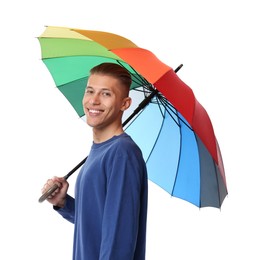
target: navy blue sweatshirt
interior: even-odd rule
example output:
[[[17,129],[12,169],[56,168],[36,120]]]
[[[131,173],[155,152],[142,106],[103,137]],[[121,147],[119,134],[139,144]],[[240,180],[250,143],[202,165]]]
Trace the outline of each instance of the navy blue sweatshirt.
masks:
[[[124,133],[99,144],[93,143],[88,157],[77,178],[75,189],[75,199],[68,195],[65,207],[58,210],[61,215],[75,225],[74,232],[73,260],[144,260],[145,256],[148,186],[146,166],[139,148],[127,134]]]

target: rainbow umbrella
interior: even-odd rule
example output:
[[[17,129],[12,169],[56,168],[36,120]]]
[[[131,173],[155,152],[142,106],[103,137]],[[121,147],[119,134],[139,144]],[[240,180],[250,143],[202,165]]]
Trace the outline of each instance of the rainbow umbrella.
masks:
[[[118,35],[107,32],[48,26],[38,39],[41,45],[42,59],[52,76],[57,87],[68,100],[80,117],[85,117],[81,103],[85,88],[89,75],[89,71],[93,66],[105,62],[111,62],[118,63],[128,69],[132,76],[133,81],[130,93],[134,101],[138,104],[124,122],[125,131],[130,134],[142,150],[147,166],[149,179],[158,185],[173,196],[187,201],[199,207],[213,207],[220,208],[227,193],[227,188],[223,163],[220,150],[211,121],[205,109],[197,100],[191,88],[184,83],[177,75],[173,69],[159,60],[152,52],[139,47],[130,40]],[[63,178],[67,178],[85,162],[85,158]],[[38,200],[42,201],[48,196],[48,192]]]

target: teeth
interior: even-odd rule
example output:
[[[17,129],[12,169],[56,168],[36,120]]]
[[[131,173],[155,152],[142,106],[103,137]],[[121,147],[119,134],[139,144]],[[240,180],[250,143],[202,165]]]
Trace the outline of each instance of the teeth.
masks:
[[[94,113],[97,114],[102,112],[99,110],[95,110],[91,109],[90,108],[89,113]]]

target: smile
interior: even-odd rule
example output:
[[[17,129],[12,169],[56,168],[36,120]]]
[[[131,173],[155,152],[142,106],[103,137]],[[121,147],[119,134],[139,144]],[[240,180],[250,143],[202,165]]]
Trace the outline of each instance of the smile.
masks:
[[[102,113],[102,110],[88,109],[90,110],[88,110],[90,114],[98,114]]]

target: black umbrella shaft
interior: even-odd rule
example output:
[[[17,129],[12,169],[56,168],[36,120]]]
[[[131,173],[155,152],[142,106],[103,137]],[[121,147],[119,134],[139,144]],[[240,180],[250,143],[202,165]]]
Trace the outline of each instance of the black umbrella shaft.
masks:
[[[140,111],[148,105],[151,100],[158,92],[159,91],[155,89],[153,92],[142,101],[130,116],[124,121],[122,125],[125,126],[127,123],[131,121],[133,117],[137,115]],[[64,179],[68,179],[74,172],[84,164],[87,158],[88,157],[86,157],[68,173],[64,176]]]
[[[144,108],[149,104],[152,99],[159,91],[156,89],[154,89],[150,94],[150,95],[145,98],[138,106],[130,116],[124,121],[122,125],[123,125],[123,127],[129,122]],[[183,65],[184,64],[180,64],[175,70],[175,74],[176,73],[180,70]]]
[[[124,121],[122,125],[123,127],[135,117],[138,113],[148,105],[151,100],[158,92],[158,90],[154,89],[150,94],[150,95],[145,98],[138,106],[130,116]]]
[[[136,115],[144,108],[148,105],[151,100],[158,92],[158,90],[154,89],[150,94],[150,95],[145,98],[138,106],[130,116],[124,121],[122,125],[124,126]],[[66,179],[67,179],[80,167],[84,164],[87,158],[87,157],[84,159],[76,166],[67,174],[63,177]],[[174,70],[176,74],[181,68],[182,68],[183,64],[181,64]]]
[[[84,164],[87,158],[87,157],[84,159],[77,165],[68,173],[64,176],[64,179],[68,179],[74,172]]]

